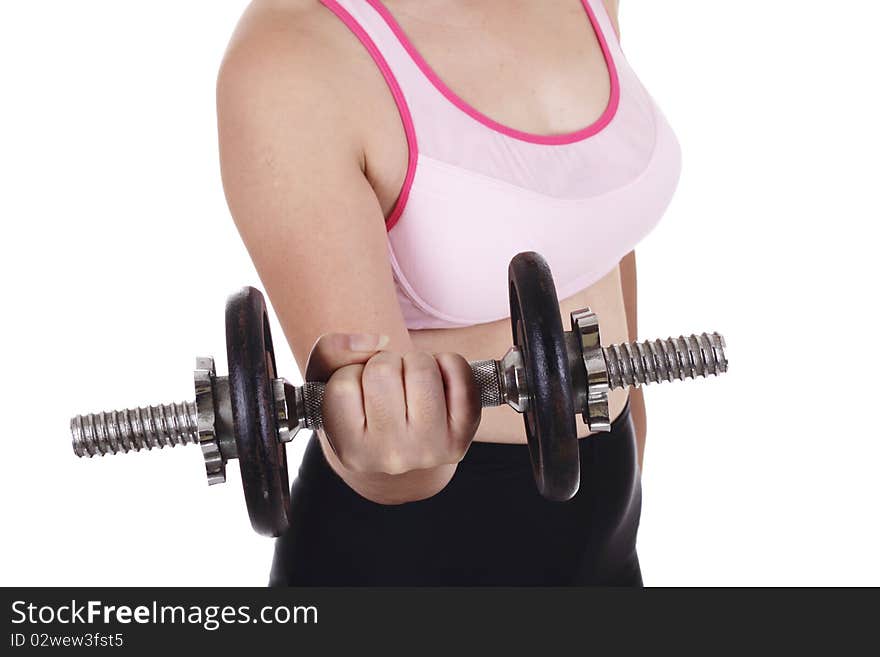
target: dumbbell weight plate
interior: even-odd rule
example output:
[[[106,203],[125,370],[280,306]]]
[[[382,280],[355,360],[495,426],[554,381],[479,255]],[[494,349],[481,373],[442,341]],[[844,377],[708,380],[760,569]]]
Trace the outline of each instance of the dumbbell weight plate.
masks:
[[[534,252],[524,252],[515,256],[510,263],[508,273],[513,343],[521,349],[530,401],[524,420],[535,480],[543,497],[559,501],[571,499],[578,491],[580,476],[579,455],[572,386],[563,327],[554,282],[548,265],[542,256]]]
[[[535,480],[540,493],[549,499],[564,501],[574,496],[579,486],[579,455],[568,359],[556,292],[549,266],[538,253],[526,252],[514,257],[509,266],[510,307],[513,341],[521,350],[531,399],[524,420]],[[273,347],[264,297],[256,288],[246,287],[228,299],[226,309],[226,331],[230,394],[237,451],[248,512],[254,529],[262,535],[279,536],[289,525],[289,481],[284,443],[279,442],[271,381],[277,377]]]
[[[263,535],[278,536],[286,530],[289,524],[290,491],[285,446],[278,438],[271,381],[277,377],[274,352],[264,298],[256,288],[245,287],[228,299],[226,307],[226,338],[229,374],[229,387],[234,426],[234,431],[243,488],[249,515],[254,530]]]

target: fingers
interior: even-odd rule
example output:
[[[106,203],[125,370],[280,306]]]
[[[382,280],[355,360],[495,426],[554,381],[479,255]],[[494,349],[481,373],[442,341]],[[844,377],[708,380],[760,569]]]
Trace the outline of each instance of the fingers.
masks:
[[[458,436],[466,436],[469,441],[478,428],[481,416],[480,395],[478,387],[469,364],[461,355],[453,353],[442,353],[434,355],[443,380],[448,424],[451,432]]]
[[[468,362],[460,355],[417,352],[398,353],[381,351],[366,358],[358,356],[361,362],[349,363],[335,370],[326,382],[324,402],[324,436],[343,466],[353,472],[395,475],[457,463],[463,458],[478,427],[481,413],[478,388]],[[347,336],[322,336],[317,369],[352,357]]]
[[[403,355],[403,377],[407,411],[407,423],[415,434],[436,433],[438,427],[446,427],[447,413],[443,381],[437,361],[431,354],[424,352],[411,352]]]
[[[366,363],[375,353],[388,345],[389,337],[384,335],[329,333],[320,336],[313,346],[308,359],[305,375],[306,381],[327,382],[333,372],[348,365]]]
[[[407,415],[406,397],[403,382],[403,363],[400,353],[380,352],[369,359],[362,372],[362,388],[367,431],[381,435],[399,435],[406,431]]]
[[[366,420],[362,388],[362,373],[365,366],[358,364],[353,364],[341,368],[335,371],[325,385],[323,408],[333,409],[331,413],[323,413],[323,427],[328,437],[333,436],[360,435],[366,428]],[[331,445],[334,450],[338,452],[336,445]]]

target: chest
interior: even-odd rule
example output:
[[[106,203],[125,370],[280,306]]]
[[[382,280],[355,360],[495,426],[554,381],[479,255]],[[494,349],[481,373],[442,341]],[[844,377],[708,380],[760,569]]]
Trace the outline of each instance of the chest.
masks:
[[[490,0],[486,2],[386,0],[382,3],[412,47],[445,85],[470,106],[493,121],[529,133],[545,135],[573,132],[597,120],[607,107],[611,91],[610,75],[599,38],[581,0]],[[366,91],[375,110],[365,114],[367,175],[385,212],[389,210],[397,197],[407,169],[407,142],[398,112],[383,80],[375,80]]]
[[[385,5],[392,13],[412,44],[443,82],[471,105],[498,122],[524,131],[545,134],[573,131],[595,119],[606,107],[610,89],[608,72],[600,44],[580,0],[492,0],[485,2],[413,2],[409,0],[386,0]]]
[[[385,213],[389,253],[405,321],[410,328],[442,328],[487,323],[506,315],[506,272],[511,257],[522,251],[538,251],[549,261],[561,299],[588,288],[614,268],[619,260],[659,221],[677,181],[679,152],[674,135],[625,60],[601,0],[530,2],[524,0],[442,3],[448,12],[435,12],[441,2],[345,1],[367,28],[363,41],[385,79],[374,86],[382,91],[358,94],[358,115],[367,121],[364,168]]]

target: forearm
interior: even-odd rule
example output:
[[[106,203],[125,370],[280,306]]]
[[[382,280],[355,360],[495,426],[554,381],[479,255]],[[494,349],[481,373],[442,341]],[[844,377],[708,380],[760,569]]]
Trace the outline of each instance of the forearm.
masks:
[[[393,475],[382,473],[367,473],[355,472],[344,467],[330,446],[323,431],[319,432],[323,452],[328,463],[334,471],[347,485],[364,498],[376,503],[386,505],[394,505],[426,499],[440,492],[450,480],[458,465],[446,465],[428,469],[414,470],[401,474]]]

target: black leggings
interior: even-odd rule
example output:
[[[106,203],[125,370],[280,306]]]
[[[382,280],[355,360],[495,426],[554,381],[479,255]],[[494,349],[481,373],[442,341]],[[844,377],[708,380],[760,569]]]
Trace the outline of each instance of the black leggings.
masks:
[[[580,440],[581,480],[579,493],[569,502],[551,502],[540,496],[534,483],[527,445],[473,443],[446,489],[426,500],[389,507],[368,501],[350,489],[327,464],[317,438],[312,436],[291,492],[292,520],[289,531],[277,540],[270,579],[272,586],[399,585],[467,586],[472,585],[609,585],[642,586],[641,574],[635,548],[641,501],[635,434],[628,403],[609,432]]]

